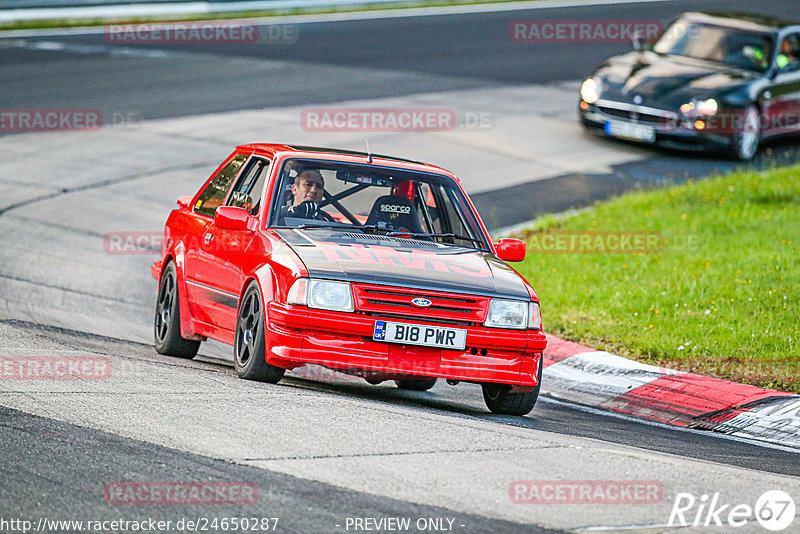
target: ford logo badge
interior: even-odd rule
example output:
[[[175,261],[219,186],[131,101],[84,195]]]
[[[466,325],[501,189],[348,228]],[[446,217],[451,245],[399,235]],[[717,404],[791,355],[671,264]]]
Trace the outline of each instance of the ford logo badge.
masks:
[[[411,302],[414,306],[421,307],[427,307],[431,306],[432,302],[431,300],[424,298],[414,298]]]

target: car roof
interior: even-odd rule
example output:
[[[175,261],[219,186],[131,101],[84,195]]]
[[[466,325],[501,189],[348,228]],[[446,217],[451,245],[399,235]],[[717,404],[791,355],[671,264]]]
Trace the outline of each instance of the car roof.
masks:
[[[453,173],[439,167],[419,161],[378,154],[374,154],[344,149],[288,144],[262,143],[251,143],[238,146],[238,150],[255,150],[272,156],[321,157],[345,163],[358,163],[365,164],[371,162],[365,161],[371,157],[373,164],[423,172],[445,174],[459,181]]]
[[[747,30],[752,30],[768,32],[776,32],[786,27],[797,25],[798,23],[775,17],[761,15],[729,12],[725,12],[703,11],[705,12],[691,12],[685,13],[680,17],[700,22],[707,22]]]

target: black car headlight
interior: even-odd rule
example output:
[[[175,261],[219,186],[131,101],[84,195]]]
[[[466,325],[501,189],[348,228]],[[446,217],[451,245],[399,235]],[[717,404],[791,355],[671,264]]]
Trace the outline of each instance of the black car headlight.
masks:
[[[692,112],[702,115],[712,115],[718,112],[719,106],[717,101],[712,98],[707,99],[694,99],[680,106],[680,111],[684,114],[688,114]]]
[[[585,80],[581,87],[580,94],[582,99],[588,103],[593,104],[599,99],[602,93],[602,82],[599,78],[593,77]]]

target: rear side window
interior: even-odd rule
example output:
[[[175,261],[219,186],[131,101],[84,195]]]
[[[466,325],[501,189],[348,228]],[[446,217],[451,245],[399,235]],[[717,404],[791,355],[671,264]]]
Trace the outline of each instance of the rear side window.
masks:
[[[248,157],[246,154],[239,154],[230,161],[214,178],[203,191],[196,202],[194,208],[195,212],[209,217],[213,217],[217,208],[223,204],[232,184]]]

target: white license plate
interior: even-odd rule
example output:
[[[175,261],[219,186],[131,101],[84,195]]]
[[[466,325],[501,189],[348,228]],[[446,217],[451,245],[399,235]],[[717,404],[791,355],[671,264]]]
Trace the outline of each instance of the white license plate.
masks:
[[[381,321],[376,321],[374,331],[373,339],[377,341],[426,346],[447,349],[461,350],[465,349],[467,331],[463,329],[458,329],[445,327],[400,323]]]
[[[655,129],[647,125],[611,120],[605,122],[605,132],[609,135],[616,137],[640,141],[651,142],[655,142]]]

